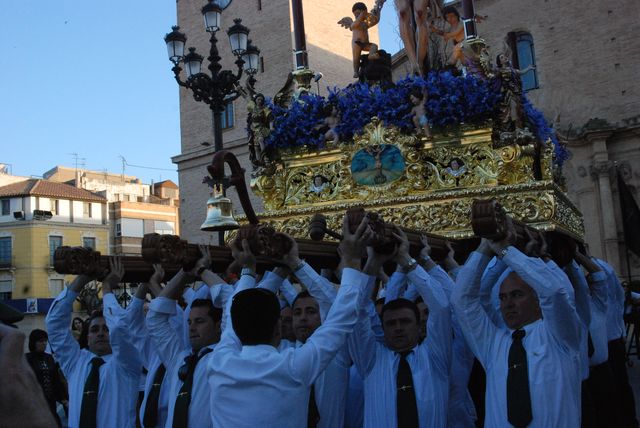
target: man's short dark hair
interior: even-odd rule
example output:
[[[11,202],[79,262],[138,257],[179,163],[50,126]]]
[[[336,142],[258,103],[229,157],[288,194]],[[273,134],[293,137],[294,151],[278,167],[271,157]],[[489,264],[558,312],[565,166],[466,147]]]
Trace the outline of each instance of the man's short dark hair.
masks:
[[[315,298],[307,291],[309,290],[303,290],[297,294],[292,303],[291,306],[292,310],[294,308],[297,301],[302,298],[311,298],[315,300]]]
[[[88,338],[89,328],[93,320],[97,318],[104,318],[104,313],[100,310],[94,310],[90,315],[90,317],[84,321],[80,335],[78,339],[79,344],[81,349],[88,349]]]
[[[446,17],[447,14],[451,13],[455,15],[458,19],[460,19],[460,15],[456,8],[453,6],[446,6],[443,10],[442,15],[443,13],[443,17]]]
[[[105,318],[102,310],[94,310],[86,322],[87,327],[89,327],[92,321],[97,318]]]
[[[272,341],[275,328],[280,318],[280,305],[278,299],[274,293],[268,290],[260,288],[252,288],[240,292],[233,297],[233,301],[231,307],[231,319],[233,328],[237,336],[243,345],[249,345],[268,344]]]
[[[362,2],[357,2],[353,5],[352,10],[352,12],[355,12],[357,10],[359,10],[368,11],[367,6]]]
[[[420,320],[420,313],[417,305],[413,302],[407,299],[399,298],[386,303],[382,308],[380,316],[381,320],[384,320],[384,315],[386,311],[392,310],[396,310],[405,308],[410,309],[414,312],[417,324]]]
[[[222,315],[222,308],[216,308],[213,303],[210,299],[195,299],[191,304],[191,308],[200,307],[206,307],[208,310],[207,315],[212,319],[214,323],[221,321]]]

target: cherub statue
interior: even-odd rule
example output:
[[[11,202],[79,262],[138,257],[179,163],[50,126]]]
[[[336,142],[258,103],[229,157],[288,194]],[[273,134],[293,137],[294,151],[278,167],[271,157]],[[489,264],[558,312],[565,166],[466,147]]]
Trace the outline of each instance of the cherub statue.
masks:
[[[322,175],[318,174],[313,177],[313,181],[310,186],[309,190],[315,194],[319,194],[330,188],[330,184],[328,179]]]
[[[330,141],[335,144],[339,143],[339,135],[336,130],[336,128],[340,122],[340,113],[337,106],[334,104],[327,104],[324,108],[323,112],[325,117],[321,123],[315,128],[324,131],[324,137],[325,141]]]
[[[425,104],[428,95],[426,89],[422,90],[416,88],[409,94],[410,101],[413,106],[411,111],[413,124],[418,134],[431,139],[431,133],[429,125],[428,117],[427,117]]]
[[[349,17],[345,17],[338,21],[338,24],[352,31],[352,49],[354,78],[359,78],[360,60],[362,51],[369,51],[369,60],[379,59],[378,48],[377,44],[370,42],[368,33],[368,29],[374,26],[379,22],[381,5],[385,1],[378,0],[373,10],[369,13],[366,5],[362,2],[358,2],[353,5],[352,9],[355,19]]]
[[[508,132],[524,129],[524,115],[522,99],[523,97],[521,75],[522,75],[535,68],[535,66],[531,65],[522,70],[513,67],[507,55],[503,53],[497,56],[496,61],[497,68],[496,75],[500,83],[500,90],[502,96],[498,114],[498,127],[501,132],[507,131]]]
[[[449,165],[444,169],[444,173],[452,177],[455,181],[457,186],[462,175],[463,175],[467,172],[467,168],[461,160],[457,158],[453,158],[449,163]]]

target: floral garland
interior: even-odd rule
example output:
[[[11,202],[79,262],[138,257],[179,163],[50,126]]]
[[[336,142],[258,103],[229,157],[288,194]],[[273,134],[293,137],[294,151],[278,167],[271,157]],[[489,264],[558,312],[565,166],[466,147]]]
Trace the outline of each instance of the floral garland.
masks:
[[[569,158],[569,153],[564,145],[558,140],[556,132],[551,128],[544,117],[543,113],[536,109],[530,101],[523,95],[523,107],[528,124],[536,136],[541,141],[546,141],[550,139],[554,146],[554,163],[559,166],[562,166],[565,161]]]
[[[271,133],[265,140],[266,148],[323,147],[325,143],[322,126],[328,106],[336,106],[340,114],[340,121],[335,129],[342,142],[347,142],[360,133],[373,117],[379,117],[386,126],[396,126],[404,133],[412,133],[413,125],[409,96],[412,91],[426,89],[427,97],[425,107],[431,128],[443,131],[456,129],[460,124],[482,125],[491,118],[500,101],[500,86],[472,75],[455,76],[450,71],[429,73],[426,77],[408,77],[388,86],[371,86],[366,83],[354,83],[342,89],[336,88],[331,89],[327,98],[314,94],[304,94],[286,109],[275,105],[269,99],[268,104],[272,110],[274,119]],[[559,143],[554,133],[549,127],[542,113],[535,109],[524,96],[523,105],[527,118],[537,137],[543,142],[549,137],[555,145],[557,163],[561,164],[567,157],[567,152]]]

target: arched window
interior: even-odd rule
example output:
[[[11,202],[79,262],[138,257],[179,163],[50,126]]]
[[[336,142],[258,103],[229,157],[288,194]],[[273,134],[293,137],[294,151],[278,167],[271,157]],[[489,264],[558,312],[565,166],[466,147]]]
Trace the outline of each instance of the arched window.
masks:
[[[509,45],[513,53],[512,63],[514,67],[523,70],[530,66],[530,65],[535,66],[536,64],[533,38],[530,33],[524,32],[512,32],[508,34]],[[537,68],[529,71],[521,76],[524,91],[538,88]]]

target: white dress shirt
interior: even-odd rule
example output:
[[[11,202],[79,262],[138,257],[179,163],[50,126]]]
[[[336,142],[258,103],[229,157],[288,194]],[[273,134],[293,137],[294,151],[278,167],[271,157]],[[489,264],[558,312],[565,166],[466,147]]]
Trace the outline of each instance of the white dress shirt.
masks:
[[[144,395],[139,411],[139,419],[144,427],[144,416],[148,395],[152,387],[156,373],[162,362],[159,357],[147,328],[144,310],[144,300],[134,296],[129,306],[124,311],[120,306],[112,293],[108,293],[103,296],[103,301],[105,317],[114,316],[121,317],[123,323],[129,330],[129,334],[135,346],[138,350],[141,359],[148,372],[144,378],[143,387]],[[165,382],[167,377],[165,372],[158,399],[157,420],[156,428],[161,428],[166,425],[169,403],[169,382]],[[175,302],[176,312],[170,319],[171,327],[182,340],[182,345],[186,350],[188,343],[184,343],[183,330],[184,310]],[[194,300],[186,298],[190,302]]]
[[[625,335],[626,330],[624,320],[624,307],[625,299],[624,290],[618,278],[616,273],[608,263],[600,259],[592,258],[604,271],[607,277],[607,290],[608,294],[607,309],[607,333],[608,341],[619,339]]]
[[[502,260],[536,291],[543,318],[523,327],[526,333],[523,342],[527,355],[530,394],[533,419],[528,428],[567,427],[580,427],[580,413],[581,382],[579,368],[575,367],[580,346],[580,322],[565,285],[558,278],[557,273],[540,259],[527,257],[513,247],[509,247]],[[512,341],[512,330],[494,325],[480,303],[480,278],[490,260],[488,256],[473,252],[458,275],[452,298],[452,303],[459,323],[471,349],[483,366],[487,374],[485,428],[508,428],[506,385],[508,370],[508,356]]]
[[[450,369],[448,411],[448,428],[474,428],[477,417],[474,404],[468,389],[469,378],[473,367],[474,357],[467,345],[453,314],[452,315],[452,327],[453,331],[452,354]],[[399,295],[403,286],[406,285],[407,279],[404,273],[397,271],[392,274],[387,285],[387,290],[386,302],[391,301]],[[436,265],[427,272],[441,285],[448,299],[455,285],[452,279],[440,266]],[[407,287],[403,297],[413,301],[419,296],[415,283],[410,283]]]
[[[364,423],[364,383],[354,363],[349,370],[349,381],[347,395],[345,417],[344,428],[362,428]]]
[[[307,425],[309,388],[328,365],[345,342],[347,334],[351,332],[356,321],[356,305],[361,290],[365,287],[368,277],[354,269],[344,269],[340,290],[324,322],[303,345],[281,351],[270,345],[243,346],[233,331],[229,313],[231,302],[227,305],[223,336],[208,364],[208,376],[211,393],[211,417],[216,427],[258,427],[299,428]],[[236,293],[254,285],[255,279],[248,275],[243,275],[237,285]]]
[[[170,319],[176,312],[176,301],[163,297],[157,297],[151,302],[147,316],[146,324],[160,360],[166,367],[165,381],[168,385],[168,407],[166,419],[166,428],[172,428],[175,402],[183,383],[178,376],[179,368],[185,364],[185,358],[191,355],[193,351],[190,347],[184,347],[179,334],[171,327]],[[209,390],[206,377],[208,361],[212,358],[214,352],[210,352],[200,359],[194,373],[188,416],[188,427],[213,427],[211,419],[207,416],[210,412]],[[214,344],[206,347],[214,350]],[[198,351],[201,355],[204,348]]]
[[[137,350],[129,340],[126,326],[119,323],[114,323],[105,317],[109,331],[112,354],[100,357],[106,362],[99,368],[98,408],[96,418],[96,427],[101,428],[121,427],[126,428],[135,426],[135,414],[138,395],[138,381],[142,366]],[[91,369],[91,360],[97,356],[88,350],[80,348],[69,328],[73,303],[78,294],[66,288],[54,301],[45,320],[51,346],[68,382],[69,402],[69,426],[73,428],[79,425],[84,386]]]
[[[409,281],[414,284],[430,310],[427,325],[427,338],[406,357],[412,372],[420,428],[446,427],[449,390],[449,373],[451,358],[451,314],[448,300],[442,286],[418,265],[416,268],[407,274]],[[364,411],[364,426],[370,428],[387,427],[391,428],[397,426],[396,401],[396,380],[400,356],[382,343],[376,341],[370,325],[368,313],[362,305],[354,334],[348,340],[353,359],[364,381],[365,406]]]
[[[607,319],[607,309],[608,299],[606,273],[602,271],[595,272],[587,276],[588,283],[590,284],[591,294],[591,321],[589,327],[590,332],[594,349],[594,352],[590,359],[590,366],[595,366],[603,363],[608,360]]]
[[[314,383],[315,398],[320,417],[318,428],[342,428],[344,424],[347,405],[347,396],[349,381],[349,370],[352,364],[346,342],[337,353],[335,357],[318,377]],[[336,286],[326,278],[320,275],[308,264],[304,263],[294,274],[307,289],[312,297],[318,302],[320,313],[328,314],[337,296]],[[302,342],[297,342],[295,346],[302,346]]]

